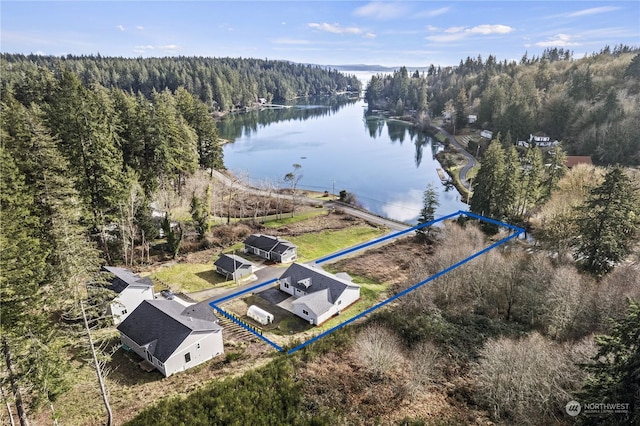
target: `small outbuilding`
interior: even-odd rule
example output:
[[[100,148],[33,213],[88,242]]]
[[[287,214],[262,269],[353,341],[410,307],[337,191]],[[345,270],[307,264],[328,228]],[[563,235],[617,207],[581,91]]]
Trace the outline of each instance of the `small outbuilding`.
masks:
[[[274,319],[274,315],[252,304],[248,309],[247,316],[252,319],[263,325],[271,324]]]
[[[228,280],[239,280],[249,278],[253,272],[254,267],[252,263],[239,256],[232,254],[222,254],[214,263],[217,272],[222,275]]]

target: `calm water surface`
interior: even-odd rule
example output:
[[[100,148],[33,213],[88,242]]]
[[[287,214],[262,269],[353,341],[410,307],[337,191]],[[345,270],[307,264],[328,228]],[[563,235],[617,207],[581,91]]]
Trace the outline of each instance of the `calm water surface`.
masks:
[[[447,190],[435,170],[441,166],[433,157],[439,146],[427,135],[419,134],[408,125],[395,121],[365,117],[366,105],[362,100],[340,99],[324,99],[315,103],[301,103],[277,110],[254,111],[229,117],[219,124],[220,137],[233,141],[224,146],[224,163],[227,168],[238,175],[247,177],[251,184],[258,186],[267,181],[284,184],[282,180],[287,173],[292,172],[294,162],[302,166],[298,171],[302,176],[298,188],[339,193],[343,189],[355,194],[360,204],[367,209],[386,217],[416,223],[422,204],[422,195],[429,182],[434,184],[439,194],[440,206],[436,214],[437,218],[467,207],[455,189]]]

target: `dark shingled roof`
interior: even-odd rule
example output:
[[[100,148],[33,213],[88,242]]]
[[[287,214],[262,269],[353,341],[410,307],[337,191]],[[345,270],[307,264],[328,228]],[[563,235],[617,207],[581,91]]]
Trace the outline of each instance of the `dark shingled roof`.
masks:
[[[252,265],[250,262],[236,255],[232,255],[222,254],[219,259],[214,262],[214,265],[221,268],[226,271],[230,272],[234,272],[239,269],[248,268],[250,269]]]
[[[285,253],[288,250],[292,248],[296,248],[297,247],[293,244],[285,240],[280,240],[273,250],[275,252],[281,254]]]
[[[124,268],[107,266],[103,266],[102,269],[112,275],[108,280],[110,284],[108,288],[117,293],[121,293],[126,288],[131,285],[153,287],[153,283],[150,278],[146,277],[143,278],[129,270]]]
[[[323,290],[328,290],[328,301],[333,305],[347,287],[360,287],[357,285],[334,276],[319,268],[309,266],[304,264],[294,263],[283,273],[280,279],[281,281],[286,280],[292,286],[308,294],[319,292]],[[307,287],[299,282],[310,278],[311,284]]]
[[[289,247],[296,247],[288,241],[279,239],[280,238],[267,235],[259,234],[251,234],[244,242],[245,245],[252,246],[264,251],[270,252],[278,247],[279,245],[284,244],[283,248],[279,249],[283,251],[277,251],[278,253],[282,253]]]
[[[161,362],[166,362],[173,353],[192,332],[213,331],[222,330],[221,326],[217,324],[217,320],[211,307],[204,302],[186,307],[174,300],[145,300],[116,328],[140,346],[148,345],[148,351]]]

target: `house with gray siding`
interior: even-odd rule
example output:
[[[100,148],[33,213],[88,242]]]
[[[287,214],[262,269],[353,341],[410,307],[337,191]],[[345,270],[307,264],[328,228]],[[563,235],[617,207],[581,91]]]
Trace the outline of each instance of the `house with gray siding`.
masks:
[[[133,310],[145,300],[150,300],[154,299],[154,285],[150,278],[146,277],[142,277],[125,268],[107,266],[103,266],[102,270],[106,275],[106,279],[108,283],[107,288],[115,293],[113,300],[109,304],[107,310],[107,314],[113,317],[114,324],[118,324],[124,320]]]
[[[213,263],[216,268],[216,272],[224,276],[228,280],[240,280],[249,278],[253,272],[253,264],[239,256],[232,254],[221,254],[219,258]]]
[[[167,377],[173,374],[196,366],[224,353],[222,329],[211,307],[205,303],[194,304],[186,307],[175,300],[159,300],[146,300],[142,303],[117,327],[123,348],[133,351]]]
[[[284,263],[294,262],[297,258],[297,247],[289,241],[272,236],[260,234],[252,234],[244,241],[245,253],[254,254],[265,259],[275,262]]]
[[[291,303],[295,314],[312,324],[319,325],[336,315],[357,301],[360,297],[360,286],[354,284],[346,274],[333,275],[325,271],[318,266],[312,266],[305,264],[294,263],[283,273],[279,280],[279,289],[295,297]]]

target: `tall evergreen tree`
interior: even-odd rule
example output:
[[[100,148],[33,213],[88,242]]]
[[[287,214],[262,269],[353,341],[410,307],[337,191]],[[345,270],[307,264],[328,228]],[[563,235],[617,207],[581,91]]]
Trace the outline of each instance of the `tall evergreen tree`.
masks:
[[[98,228],[115,219],[117,211],[116,206],[123,193],[122,178],[122,152],[119,148],[115,127],[116,121],[112,102],[106,91],[99,86],[89,90],[83,86],[78,77],[66,69],[60,77],[47,108],[47,123],[51,131],[58,136],[60,149],[69,162],[73,175],[79,177],[76,183],[77,188],[91,214],[93,225]]]
[[[566,160],[566,153],[559,144],[554,150],[549,152],[550,158],[550,162],[544,165],[547,169],[546,177],[543,184],[544,191],[544,197],[548,199],[551,195],[552,191],[556,189],[559,181],[567,173]]]
[[[582,416],[579,423],[587,425],[618,425],[622,424],[635,425],[640,423],[640,364],[640,303],[636,300],[628,299],[628,316],[613,321],[612,332],[608,335],[596,336],[596,343],[598,347],[598,352],[593,358],[593,363],[582,366],[589,373],[585,385],[580,395],[580,399],[586,403],[619,404],[627,404],[622,413]]]
[[[632,245],[635,240],[640,224],[640,203],[636,188],[632,184],[623,169],[619,166],[615,166],[608,171],[602,184],[591,191],[589,196],[584,204],[578,208],[577,224],[580,236],[575,245],[576,254],[585,269],[599,276],[603,275],[610,271],[616,263],[624,259],[629,253]]]
[[[481,162],[480,168],[474,181],[473,194],[470,205],[470,210],[475,213],[489,217],[500,218],[504,210],[501,191],[505,177],[505,154],[499,139],[494,139],[487,149]]]
[[[525,155],[522,159],[522,167],[520,191],[519,195],[517,215],[522,218],[530,215],[530,210],[541,199],[541,186],[543,174],[543,168],[542,155],[540,149],[536,147],[532,147],[527,150]]]
[[[501,202],[503,215],[510,220],[516,219],[517,214],[517,209],[518,193],[521,177],[521,171],[522,169],[518,152],[514,145],[510,145],[506,152],[505,161],[505,172],[501,190]]]
[[[435,218],[435,214],[436,210],[439,205],[438,194],[433,184],[429,183],[423,194],[423,205],[418,220],[418,224],[424,224],[433,221]],[[416,230],[417,237],[424,241],[430,242],[433,236],[433,229],[431,225],[429,225]]]

